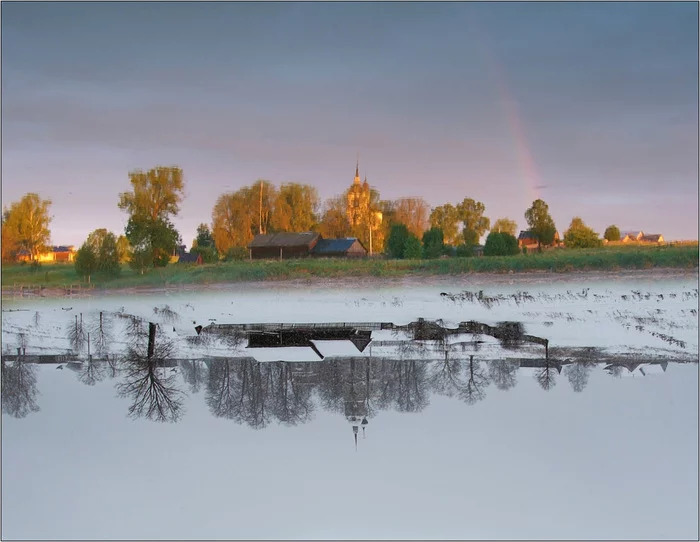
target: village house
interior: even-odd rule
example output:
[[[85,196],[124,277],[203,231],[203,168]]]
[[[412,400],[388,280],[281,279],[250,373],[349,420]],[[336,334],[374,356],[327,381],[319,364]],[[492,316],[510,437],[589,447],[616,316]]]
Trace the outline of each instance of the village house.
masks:
[[[644,234],[639,240],[639,242],[644,243],[664,243],[664,239],[662,235],[660,234]]]
[[[354,258],[367,256],[368,252],[362,243],[356,238],[344,238],[326,239],[320,238],[311,252],[312,257],[349,257]]]
[[[66,246],[54,246],[42,253],[40,253],[36,256],[35,260],[40,263],[72,263],[74,260],[76,251],[74,245],[68,245]],[[31,262],[32,260],[30,252],[26,250],[20,250],[17,254],[17,260],[20,262]]]
[[[538,244],[537,238],[535,236],[531,231],[527,230],[523,230],[519,232],[518,241],[518,245],[521,250],[524,246],[529,250],[535,248],[537,248]],[[555,232],[553,245],[559,244],[560,238],[559,233]],[[546,245],[542,245],[543,247]]]
[[[272,234],[258,234],[248,246],[250,259],[284,259],[309,257],[313,249],[321,238],[319,233],[311,232],[293,233],[283,232]]]
[[[636,242],[640,240],[644,236],[644,232],[640,230],[630,230],[626,231],[620,231],[620,241],[624,243],[631,242]]]

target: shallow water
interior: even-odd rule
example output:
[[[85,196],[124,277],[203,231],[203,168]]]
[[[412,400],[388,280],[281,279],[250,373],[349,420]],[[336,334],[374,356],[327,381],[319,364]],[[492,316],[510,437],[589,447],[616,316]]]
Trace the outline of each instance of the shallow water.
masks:
[[[397,287],[357,290],[278,288],[76,299],[22,300],[3,304],[3,538],[56,539],[211,538],[698,538],[698,413],[697,280],[684,278],[664,281],[589,281],[586,285],[568,284]],[[372,343],[361,352],[348,341],[318,341],[321,360],[308,348],[246,348],[244,343],[197,339],[196,324],[270,322],[415,322],[417,318],[439,319],[447,328],[472,319],[495,327],[501,321],[521,322],[526,333],[549,339],[548,355],[538,343],[506,348],[490,335],[455,337],[448,341],[416,341],[390,332],[372,332]],[[100,311],[107,337],[104,347],[109,360],[88,362],[86,346],[70,337],[78,315],[91,335],[94,357]],[[133,332],[130,315],[159,324],[154,358],[146,357],[143,333]],[[71,363],[27,363],[36,354],[62,354]],[[26,359],[13,360],[18,344],[26,348]]]

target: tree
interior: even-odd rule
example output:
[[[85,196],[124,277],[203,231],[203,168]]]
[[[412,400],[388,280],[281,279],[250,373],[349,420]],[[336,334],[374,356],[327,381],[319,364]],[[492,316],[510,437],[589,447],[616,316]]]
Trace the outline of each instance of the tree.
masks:
[[[485,207],[483,203],[474,200],[470,198],[465,198],[461,203],[457,205],[457,214],[459,219],[463,224],[463,235],[465,243],[469,246],[476,245],[483,234],[489,229],[490,221],[487,217],[484,217]]]
[[[193,241],[191,251],[192,253],[202,255],[202,260],[206,263],[215,263],[219,258],[215,243],[209,228],[206,224],[202,223],[197,228],[197,236]]]
[[[444,242],[450,245],[454,245],[458,244],[458,225],[459,219],[457,209],[452,205],[448,203],[434,208],[430,215],[430,223],[433,228],[440,228],[443,232],[444,238]]]
[[[569,382],[574,392],[581,392],[587,386],[590,373],[593,367],[593,363],[579,362],[575,362],[566,366],[563,371]]]
[[[541,251],[541,245],[552,245],[556,234],[556,228],[553,220],[549,213],[548,206],[542,199],[536,199],[531,206],[525,213],[525,217],[529,227],[530,231],[538,241],[538,251]]]
[[[76,272],[82,277],[87,279],[89,284],[91,281],[91,277],[98,269],[98,264],[97,255],[92,245],[86,241],[78,250],[76,254],[74,263]]]
[[[441,229],[436,227],[433,227],[424,233],[422,240],[424,257],[428,259],[436,259],[444,253],[444,244],[443,233]]]
[[[129,242],[125,235],[120,235],[117,240],[117,250],[119,262],[121,264],[129,262],[131,254],[131,247]]]
[[[487,237],[484,248],[484,256],[502,256],[515,255],[519,253],[519,249],[517,239],[512,235],[508,233],[499,233],[492,230]]]
[[[126,236],[133,248],[130,264],[133,268],[143,273],[145,269],[144,263],[148,262],[148,267],[162,267],[166,266],[180,241],[180,235],[168,219],[159,219],[153,220],[149,218],[138,219],[133,217],[128,220],[126,231]]]
[[[394,219],[398,222],[405,224],[410,232],[420,239],[422,235],[427,228],[429,223],[428,219],[428,215],[430,207],[422,198],[402,198],[396,201],[394,210],[395,214]]]
[[[348,221],[345,208],[346,204],[342,197],[336,197],[326,200],[325,207],[319,226],[319,231],[323,237],[330,238],[343,238],[351,236],[351,227]]]
[[[390,257],[394,259],[403,259],[405,252],[406,242],[409,236],[408,228],[403,224],[394,224],[391,228],[388,240],[387,241],[387,251]]]
[[[276,231],[295,232],[310,231],[317,222],[317,216],[319,201],[316,189],[312,186],[295,183],[281,184],[274,205],[274,211],[272,215],[271,224]]]
[[[104,228],[100,228],[95,230],[89,234],[86,242],[91,248],[96,260],[97,268],[96,270],[106,275],[115,276],[119,274],[121,270],[119,259],[119,252],[117,239],[115,235]]]
[[[29,414],[41,410],[36,400],[39,394],[37,386],[37,366],[33,364],[28,364],[21,361],[16,361],[10,367],[3,358],[1,364],[2,404],[2,412],[16,418],[24,418]]]
[[[422,251],[421,242],[419,238],[411,232],[409,232],[404,247],[404,253],[403,257],[406,259],[420,259],[422,255]]]
[[[136,255],[138,251],[140,261],[149,256],[153,267],[163,266],[167,264],[179,240],[179,236],[170,219],[178,214],[184,191],[184,183],[182,171],[179,167],[164,167],[160,166],[147,171],[137,170],[128,173],[133,191],[120,193],[119,208],[130,214],[125,233]]]
[[[507,218],[498,218],[494,223],[491,228],[491,232],[507,233],[515,237],[517,228],[516,222]]]
[[[49,209],[52,200],[42,200],[37,193],[28,193],[18,202],[13,202],[10,207],[4,211],[2,223],[2,243],[3,258],[7,259],[15,255],[18,251],[23,250],[28,252],[32,260],[36,260],[39,254],[45,251],[50,241],[50,233],[49,224],[51,220]]]
[[[619,228],[615,225],[611,225],[606,228],[604,235],[604,239],[614,242],[620,240],[621,236]]]
[[[601,246],[602,242],[597,233],[587,226],[580,217],[574,217],[568,229],[564,235],[564,241],[566,246],[570,248],[593,248]]]

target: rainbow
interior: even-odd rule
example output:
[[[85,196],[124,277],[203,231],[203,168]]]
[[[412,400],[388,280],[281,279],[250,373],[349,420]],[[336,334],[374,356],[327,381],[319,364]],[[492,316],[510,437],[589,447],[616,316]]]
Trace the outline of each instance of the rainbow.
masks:
[[[514,140],[524,186],[523,198],[527,199],[527,208],[535,200],[540,198],[540,192],[543,184],[535,163],[521,118],[519,114],[517,102],[513,94],[509,89],[503,68],[496,58],[484,35],[481,31],[476,21],[476,14],[472,13],[469,22],[472,35],[475,39],[478,47],[482,54],[498,93],[502,110],[510,128]]]

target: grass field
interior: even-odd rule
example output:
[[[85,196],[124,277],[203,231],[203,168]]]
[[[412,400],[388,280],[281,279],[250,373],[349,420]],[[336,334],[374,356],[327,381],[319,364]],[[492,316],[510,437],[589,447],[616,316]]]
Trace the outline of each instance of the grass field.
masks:
[[[247,281],[298,279],[317,277],[398,277],[411,274],[440,275],[471,273],[497,273],[539,271],[567,272],[576,271],[645,269],[658,268],[697,268],[699,256],[697,241],[695,244],[651,246],[620,246],[581,250],[559,249],[505,257],[479,257],[430,260],[396,260],[374,259],[355,260],[335,259],[306,259],[302,260],[225,262],[198,266],[190,264],[175,264],[140,275],[123,265],[121,276],[115,280],[93,275],[92,282],[96,288],[155,287],[190,284],[206,284]],[[2,265],[2,286],[11,288],[13,285],[55,287],[84,283],[76,273],[72,264],[45,264],[34,270],[28,265]]]

